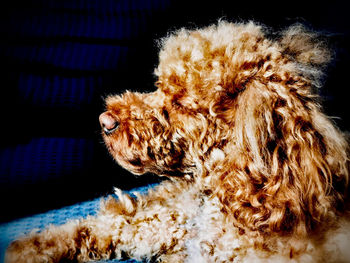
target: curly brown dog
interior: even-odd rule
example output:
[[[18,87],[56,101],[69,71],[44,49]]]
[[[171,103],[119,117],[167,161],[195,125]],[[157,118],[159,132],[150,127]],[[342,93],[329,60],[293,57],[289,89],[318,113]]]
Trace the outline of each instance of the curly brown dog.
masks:
[[[87,261],[91,260],[128,257],[146,261],[175,262],[350,262],[350,224],[347,218],[347,199],[349,168],[348,142],[345,136],[323,112],[315,91],[319,87],[323,67],[331,58],[331,54],[315,33],[307,31],[300,24],[266,38],[267,29],[252,22],[235,24],[221,21],[217,24],[200,30],[180,30],[160,41],[159,67],[155,70],[158,89],[151,93],[126,93],[120,96],[111,96],[106,99],[107,111],[100,116],[104,140],[111,154],[121,166],[136,174],[153,173],[170,178],[145,194],[133,198],[116,190],[119,199],[110,198],[103,202],[98,215],[47,229],[22,238],[11,244],[7,252],[7,262],[57,262],[63,260]]]

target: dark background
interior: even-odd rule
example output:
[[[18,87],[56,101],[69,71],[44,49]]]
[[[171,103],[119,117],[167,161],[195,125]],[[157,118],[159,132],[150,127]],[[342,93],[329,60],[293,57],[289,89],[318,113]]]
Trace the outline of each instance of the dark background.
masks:
[[[137,178],[121,168],[114,162],[105,149],[101,138],[98,117],[104,108],[103,98],[108,94],[122,92],[126,90],[150,91],[155,89],[153,71],[157,64],[157,39],[166,36],[167,32],[183,27],[200,27],[215,23],[220,18],[236,22],[252,20],[265,24],[275,30],[280,30],[298,21],[328,37],[329,44],[336,52],[335,58],[326,70],[327,76],[323,87],[320,91],[324,99],[325,110],[329,115],[341,117],[334,120],[344,130],[349,130],[348,102],[349,29],[349,14],[345,1],[332,1],[326,4],[321,1],[213,1],[129,0],[29,0],[25,1],[13,1],[1,7],[0,24],[0,46],[1,80],[0,111],[1,124],[0,159],[0,196],[2,204],[1,222],[86,200],[110,193],[115,185],[125,190],[158,181],[157,177],[150,175]]]

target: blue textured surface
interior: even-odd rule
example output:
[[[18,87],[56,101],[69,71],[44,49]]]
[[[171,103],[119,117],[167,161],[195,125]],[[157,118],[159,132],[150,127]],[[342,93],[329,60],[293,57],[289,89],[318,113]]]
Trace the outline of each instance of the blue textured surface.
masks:
[[[4,254],[5,250],[9,243],[20,236],[30,233],[33,230],[41,230],[50,225],[60,225],[65,223],[70,220],[76,219],[83,218],[89,215],[95,215],[98,209],[101,198],[98,198],[93,200],[79,203],[59,209],[54,210],[44,213],[20,219],[7,223],[0,225],[0,262],[3,262]],[[148,188],[153,186],[152,185],[134,189],[132,192],[146,193]],[[110,260],[108,261],[99,261],[102,262],[120,262],[116,260]],[[129,262],[137,262],[135,261],[126,261]]]
[[[101,45],[77,43],[65,42],[61,42],[48,46],[43,44],[42,46],[12,46],[6,47],[2,50],[9,56],[20,64],[36,64],[49,65],[52,67],[64,68],[67,70],[104,70],[116,68],[124,63],[130,48],[128,47],[108,45]]]
[[[12,35],[59,37],[65,36],[72,37],[86,37],[120,39],[128,39],[137,37],[146,30],[148,20],[154,12],[163,11],[169,6],[170,1],[158,0],[128,0],[116,1],[112,0],[86,1],[48,0],[50,1],[33,1],[33,12],[24,13],[19,11],[14,15],[17,17],[9,22],[12,30],[5,33]],[[30,23],[23,24],[19,24],[17,18],[22,16],[26,17],[30,16]]]
[[[101,154],[101,137],[98,116],[104,109],[103,97],[112,93],[119,93],[127,89],[134,90],[143,87],[142,77],[134,78],[134,71],[147,72],[150,54],[139,58],[142,48],[150,39],[150,33],[154,32],[155,18],[171,6],[171,0],[27,0],[23,2],[10,2],[3,11],[4,15],[0,17],[0,35],[4,41],[0,41],[0,59],[6,64],[2,77],[2,87],[0,110],[5,135],[0,146],[0,199],[11,197],[4,205],[0,218],[2,222],[19,217],[71,203],[71,199],[79,201],[89,199],[90,193],[103,192],[108,187],[110,178],[119,172],[112,162],[107,163],[108,154]],[[130,177],[119,177],[118,186],[129,189],[135,186]],[[105,176],[98,182],[91,184],[97,173]],[[62,187],[66,188],[66,195],[55,199],[55,195],[60,193]],[[79,194],[74,193],[77,186],[82,188]],[[46,196],[44,202],[38,202],[42,195]],[[46,191],[39,193],[44,189],[51,189]],[[82,181],[86,186],[81,186]]]
[[[75,200],[86,200],[91,197],[91,191],[101,193],[109,183],[109,178],[120,174],[103,159],[108,156],[100,154],[100,128],[98,122],[98,114],[102,111],[103,103],[102,97],[110,93],[142,86],[130,83],[126,73],[131,64],[133,70],[145,71],[146,60],[132,59],[149,37],[149,33],[153,31],[157,15],[167,10],[171,4],[171,0],[29,0],[21,2],[11,2],[3,10],[4,15],[0,19],[0,34],[3,40],[0,44],[0,59],[7,65],[3,71],[0,110],[5,133],[0,148],[0,196],[3,204],[1,218],[5,221],[62,206]],[[12,239],[35,228],[41,229],[50,224],[61,224],[71,219],[83,217],[95,213],[99,200],[92,200],[42,214],[15,220],[0,226],[0,238],[1,260],[5,248]],[[126,177],[119,176],[117,180],[126,188],[134,187]],[[118,85],[127,83],[131,86]],[[100,175],[96,181],[96,174]],[[74,189],[81,188],[79,192]]]
[[[85,156],[94,152],[91,146],[92,137],[83,126],[76,137],[67,138],[67,124],[76,131],[80,127],[71,127],[76,123],[91,123],[92,118],[98,119],[91,114],[96,112],[96,102],[103,104],[101,97],[110,93],[108,84],[114,75],[119,78],[118,74],[130,63],[130,54],[134,54],[139,48],[143,38],[150,26],[152,18],[156,13],[166,10],[170,5],[170,0],[101,0],[97,1],[83,0],[28,0],[26,5],[15,6],[0,25],[0,33],[7,40],[0,43],[0,58],[8,62],[9,66],[6,70],[4,82],[10,85],[2,95],[3,100],[19,102],[18,108],[25,112],[18,115],[11,109],[17,107],[12,105],[8,114],[7,125],[15,127],[20,134],[19,118],[27,117],[31,121],[25,127],[26,135],[32,137],[18,144],[9,136],[17,137],[12,131],[7,134],[9,138],[5,146],[0,147],[0,176],[3,189],[7,188],[7,182],[23,185],[23,181],[18,180],[17,172],[20,170],[32,177],[32,181],[39,177],[35,170],[57,161],[57,165],[50,168],[53,174],[71,175],[61,171],[63,163],[56,156],[60,157],[74,147],[73,155],[77,156],[75,170],[84,171],[84,163],[79,161],[92,156]],[[79,147],[85,139],[86,147]],[[118,92],[118,87],[114,87],[113,92]],[[51,177],[47,172],[46,177]],[[45,151],[46,155],[40,154]]]
[[[83,169],[92,160],[93,146],[92,140],[81,138],[59,138],[52,137],[48,138],[33,138],[29,143],[16,145],[15,147],[9,147],[0,151],[0,170],[4,172],[0,177],[0,182],[9,186],[15,185],[19,183],[31,185],[49,179],[57,178],[65,174],[71,174],[75,170]]]
[[[34,74],[23,73],[19,76],[18,85],[19,87],[18,92],[22,99],[27,105],[31,105],[48,109],[57,108],[79,109],[92,103],[95,90],[101,88],[101,77],[95,76],[82,77],[76,76],[77,77],[55,76],[42,76]]]

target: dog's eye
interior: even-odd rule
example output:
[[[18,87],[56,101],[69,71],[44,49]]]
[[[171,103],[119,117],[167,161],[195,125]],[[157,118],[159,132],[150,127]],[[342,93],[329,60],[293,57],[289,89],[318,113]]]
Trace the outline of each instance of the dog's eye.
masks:
[[[169,120],[169,114],[167,110],[165,109],[163,109],[163,114],[166,119]]]
[[[144,114],[147,112],[140,112],[133,110],[135,111],[132,111],[130,116],[132,120],[134,120],[139,121],[144,119]]]

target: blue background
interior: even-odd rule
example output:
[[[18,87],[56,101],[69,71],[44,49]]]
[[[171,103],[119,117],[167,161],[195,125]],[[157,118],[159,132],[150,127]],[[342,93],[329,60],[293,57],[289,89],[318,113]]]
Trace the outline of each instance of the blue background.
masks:
[[[348,76],[350,33],[348,9],[343,0],[324,3],[317,1],[226,1],[144,0],[28,0],[10,2],[2,5],[0,19],[0,51],[1,75],[0,116],[1,120],[0,161],[0,196],[2,207],[0,215],[0,234],[3,240],[15,237],[10,227],[26,220],[31,216],[40,214],[42,219],[54,211],[56,217],[62,207],[72,206],[72,211],[85,202],[111,193],[114,186],[127,190],[160,181],[154,174],[137,178],[118,166],[107,153],[101,137],[98,116],[104,109],[103,99],[107,94],[120,93],[126,90],[139,91],[154,91],[153,69],[157,64],[157,39],[166,36],[167,32],[184,26],[197,27],[208,25],[222,18],[233,21],[257,20],[278,31],[295,22],[301,22],[327,36],[327,40],[336,53],[333,61],[326,71],[327,78],[320,92],[323,96],[326,112],[332,116],[340,116],[335,120],[342,129],[349,130],[348,99],[346,95],[349,89]],[[87,205],[92,212],[96,200]],[[87,214],[79,210],[78,217]],[[68,219],[70,214],[65,214],[64,218]]]

